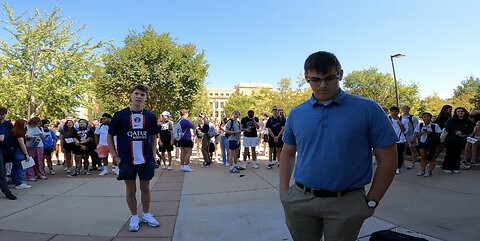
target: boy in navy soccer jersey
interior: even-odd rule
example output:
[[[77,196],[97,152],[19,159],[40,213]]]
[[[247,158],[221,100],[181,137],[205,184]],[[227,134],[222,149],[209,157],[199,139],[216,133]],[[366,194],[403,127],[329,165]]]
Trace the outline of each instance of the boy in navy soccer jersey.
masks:
[[[137,174],[140,180],[141,200],[143,209],[142,221],[153,227],[157,227],[161,224],[149,213],[150,197],[150,193],[149,184],[154,175],[155,165],[154,155],[156,152],[157,135],[159,132],[156,115],[145,109],[144,105],[147,98],[148,91],[148,87],[142,84],[138,84],[131,89],[131,106],[119,111],[115,113],[109,127],[108,136],[108,143],[109,149],[114,161],[119,167],[119,174],[116,180],[124,180],[126,187],[126,196],[127,204],[132,214],[129,225],[129,230],[132,232],[138,231],[140,219],[137,214],[136,185]],[[115,146],[113,137],[117,135],[117,147]]]

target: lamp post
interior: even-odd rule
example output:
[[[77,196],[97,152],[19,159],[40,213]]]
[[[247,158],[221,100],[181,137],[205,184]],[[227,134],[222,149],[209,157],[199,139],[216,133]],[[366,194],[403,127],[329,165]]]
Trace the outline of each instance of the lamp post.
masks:
[[[394,63],[393,59],[396,58],[404,57],[406,55],[399,53],[390,56],[391,60],[392,67],[393,71],[394,80],[395,88],[396,104],[397,107],[399,107],[399,102],[398,89],[396,77]]]
[[[35,112],[35,98],[33,95],[33,87],[35,78],[36,65],[38,60],[38,56],[43,52],[55,52],[55,50],[53,49],[42,46],[39,44],[36,49],[34,55],[33,63],[31,69],[30,76],[30,80],[27,97],[27,119],[30,119]]]

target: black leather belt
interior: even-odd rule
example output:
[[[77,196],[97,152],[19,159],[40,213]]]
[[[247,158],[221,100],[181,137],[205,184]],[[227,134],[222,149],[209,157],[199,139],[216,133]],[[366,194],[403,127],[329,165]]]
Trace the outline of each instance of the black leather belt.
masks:
[[[295,182],[295,186],[296,185],[305,192],[308,192],[313,194],[314,196],[319,197],[340,197],[346,195],[347,193],[359,190],[364,188],[350,189],[351,190],[338,191],[331,191],[319,189],[314,189],[307,187],[302,184],[298,182]]]

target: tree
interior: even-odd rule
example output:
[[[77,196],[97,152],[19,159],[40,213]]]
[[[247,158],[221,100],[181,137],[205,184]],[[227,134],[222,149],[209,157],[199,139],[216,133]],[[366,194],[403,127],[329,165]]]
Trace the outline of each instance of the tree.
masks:
[[[472,107],[473,103],[474,105],[475,100],[480,98],[480,79],[473,76],[470,76],[465,80],[460,83],[462,84],[458,86],[454,89],[454,93],[452,101],[452,106],[457,107],[459,106],[464,107],[468,110]]]
[[[92,68],[100,59],[100,51],[104,45],[103,41],[92,43],[92,39],[82,40],[77,34],[86,27],[82,26],[75,28],[75,23],[66,18],[62,18],[58,8],[54,8],[51,12],[42,13],[36,7],[32,15],[28,16],[26,12],[16,17],[13,10],[4,2],[5,19],[1,19],[0,23],[7,25],[2,28],[10,34],[12,43],[8,44],[4,39],[0,40],[0,52],[2,56],[1,75],[1,87],[6,95],[1,95],[0,100],[9,110],[11,117],[26,117],[29,107],[34,115],[38,114],[44,118],[56,118],[61,117],[81,106],[84,101],[83,97],[88,88],[85,84],[92,72]],[[26,106],[31,99],[31,107]]]
[[[389,107],[396,105],[394,80],[390,74],[379,73],[377,68],[372,67],[368,69],[360,71],[353,71],[343,78],[343,85],[346,91],[352,94],[358,95],[375,100],[378,103],[382,106]],[[404,85],[399,81],[397,81],[399,100],[400,98],[400,105],[405,104],[410,105],[412,113],[417,113],[419,101],[419,89],[418,84]]]
[[[129,104],[129,92],[131,87],[138,83],[146,84],[150,89],[146,107],[157,113],[168,109],[175,117],[180,109],[195,109],[204,110],[201,106],[207,104],[199,102],[206,93],[204,85],[208,67],[205,58],[204,50],[198,53],[194,44],[177,44],[167,33],[157,34],[152,27],[148,25],[141,33],[131,30],[124,40],[125,45],[121,48],[112,47],[104,59],[105,75],[96,81],[96,98],[105,103],[106,111],[112,112],[120,109]]]
[[[431,113],[432,115],[437,116],[440,112],[441,108],[446,104],[451,104],[440,98],[437,93],[433,93],[435,94],[426,97],[420,101],[420,105],[419,110],[420,113],[427,112]]]

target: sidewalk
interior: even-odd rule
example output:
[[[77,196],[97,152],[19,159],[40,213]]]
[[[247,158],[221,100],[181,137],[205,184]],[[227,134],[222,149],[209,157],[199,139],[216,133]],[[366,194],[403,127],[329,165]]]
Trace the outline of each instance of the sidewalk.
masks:
[[[200,158],[194,155],[192,167],[196,172],[188,173],[180,172],[177,161],[173,171],[164,171],[157,169],[155,177],[151,182],[152,194],[151,212],[161,221],[161,228],[153,228],[143,224],[137,233],[128,232],[126,224],[130,215],[124,199],[124,185],[116,180],[113,174],[101,177],[92,172],[92,176],[84,176],[77,178],[67,178],[60,166],[56,166],[57,176],[49,176],[49,180],[30,183],[34,188],[23,190],[12,190],[20,198],[16,202],[0,198],[0,240],[26,240],[30,241],[63,240],[123,240],[143,241],[152,240],[198,241],[225,240],[229,241],[242,240],[292,240],[285,225],[282,207],[278,197],[278,169],[267,170],[265,157],[260,155],[261,169],[248,169],[238,174],[228,173],[227,168],[215,163],[211,168],[200,168]],[[418,170],[406,170],[398,175],[374,216],[366,221],[359,235],[360,240],[365,241],[374,230],[392,229],[420,236],[427,236],[408,230],[412,229],[428,234],[427,240],[440,240],[430,236],[450,240],[476,240],[475,232],[478,228],[479,214],[471,209],[480,199],[480,191],[474,184],[480,180],[478,170],[469,170],[456,175],[442,173],[437,169],[434,176],[430,178],[416,177]],[[463,188],[467,182],[472,184],[467,188]],[[464,218],[469,223],[461,223]],[[458,197],[461,201],[455,201]]]

